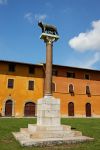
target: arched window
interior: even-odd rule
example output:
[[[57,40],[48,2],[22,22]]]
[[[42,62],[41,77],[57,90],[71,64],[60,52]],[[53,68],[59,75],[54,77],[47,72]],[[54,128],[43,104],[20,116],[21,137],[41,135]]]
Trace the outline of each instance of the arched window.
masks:
[[[52,92],[55,92],[55,83],[52,83]]]
[[[74,116],[74,103],[73,102],[69,102],[68,105],[68,116]]]
[[[90,95],[90,87],[88,86],[86,86],[86,94],[89,95]]]
[[[86,89],[86,94],[90,94],[90,88],[87,84]]]
[[[69,92],[73,97],[74,95],[74,89],[73,84],[69,84]]]
[[[90,103],[86,103],[85,110],[86,108],[86,115],[87,117],[91,117],[91,104]]]
[[[69,84],[69,93],[74,93],[73,85],[71,84]]]
[[[35,116],[35,103],[33,102],[27,102],[24,107],[24,116]]]
[[[10,99],[6,101],[5,106],[5,116],[12,116],[12,104],[13,106],[12,99],[11,101]]]

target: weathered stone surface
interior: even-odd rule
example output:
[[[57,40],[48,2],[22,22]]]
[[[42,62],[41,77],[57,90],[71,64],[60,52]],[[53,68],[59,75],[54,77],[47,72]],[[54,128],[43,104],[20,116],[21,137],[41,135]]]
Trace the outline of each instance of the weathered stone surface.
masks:
[[[67,137],[65,138],[49,138],[43,139],[43,138],[41,139],[37,138],[39,139],[35,138],[34,139],[32,138],[26,137],[25,135],[19,132],[17,133],[13,133],[13,134],[16,139],[17,140],[18,140],[21,145],[24,146],[36,146],[34,147],[38,146],[42,147],[43,146],[50,146],[64,144],[71,144],[80,143],[88,141],[93,141],[93,138],[91,138],[84,136]]]
[[[43,98],[38,100],[37,105],[37,125],[44,126],[42,125],[51,126],[55,126],[60,125],[60,100],[58,99],[53,98],[55,97],[48,96],[47,98],[47,96]]]
[[[28,129],[30,132],[39,131],[58,131],[61,130],[59,131],[67,130],[65,131],[70,130],[71,130],[71,126],[62,125],[58,126],[39,126],[32,124],[28,124]]]
[[[65,125],[61,125],[60,122],[60,100],[49,96],[42,99],[39,99],[37,105],[37,123],[36,125],[32,124],[28,124],[28,128],[21,128],[19,133],[13,133],[14,137],[19,141],[22,146],[32,146],[30,145],[37,146],[44,146],[57,145],[65,143],[70,144],[68,143],[73,143],[89,141],[93,140],[93,138],[85,137],[87,136],[82,136],[82,133],[79,131],[77,131],[71,130],[71,126]]]
[[[20,133],[21,133],[29,137],[34,139],[35,138],[39,139],[38,138],[42,139],[49,138],[63,138],[77,136],[82,136],[82,133],[79,131],[75,131],[71,130],[71,127],[70,126],[66,126],[66,129],[65,126],[61,125],[62,126],[39,126],[30,124],[29,123],[28,128],[22,128],[20,129]]]

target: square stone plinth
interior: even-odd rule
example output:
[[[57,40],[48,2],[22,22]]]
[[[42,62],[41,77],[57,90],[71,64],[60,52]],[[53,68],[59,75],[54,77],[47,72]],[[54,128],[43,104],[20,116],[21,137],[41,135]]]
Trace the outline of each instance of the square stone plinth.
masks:
[[[42,98],[37,101],[37,125],[40,126],[46,126],[44,125],[49,126],[59,126],[60,124],[60,100],[58,99],[53,98],[55,97],[48,96],[43,98]]]

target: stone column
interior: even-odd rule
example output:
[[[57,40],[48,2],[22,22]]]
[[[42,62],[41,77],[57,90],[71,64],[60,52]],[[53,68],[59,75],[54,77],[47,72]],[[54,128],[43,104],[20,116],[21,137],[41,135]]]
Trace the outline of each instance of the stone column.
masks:
[[[46,38],[45,43],[46,41],[46,69],[45,84],[45,96],[52,96],[52,53],[53,43],[53,39],[51,38]]]
[[[55,99],[52,95],[52,59],[53,51],[52,53],[53,49],[53,42],[57,40],[60,37],[53,35],[49,35],[45,33],[42,33],[41,38],[42,39],[43,39],[46,44],[46,65],[45,82],[45,86],[44,97],[38,100],[37,105],[37,125],[40,126],[60,126],[60,101],[59,99]]]

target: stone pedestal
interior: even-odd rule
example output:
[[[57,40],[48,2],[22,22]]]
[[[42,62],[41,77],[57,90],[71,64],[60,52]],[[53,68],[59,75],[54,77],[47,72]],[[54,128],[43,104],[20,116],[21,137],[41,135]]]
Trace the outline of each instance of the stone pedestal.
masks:
[[[28,124],[28,128],[22,128],[21,127],[20,132],[15,133],[14,131],[13,133],[14,137],[19,141],[22,146],[32,146],[30,145],[37,146],[43,146],[58,145],[64,143],[68,143],[66,144],[81,142],[89,141],[93,140],[93,138],[85,137],[87,136],[82,136],[82,133],[79,131],[77,131],[71,130],[71,127],[66,125],[61,125],[60,122],[60,100],[50,96],[46,96],[43,98],[38,100],[37,105],[37,123],[36,125],[32,124]]]
[[[40,126],[59,126],[60,124],[60,100],[58,99],[53,98],[55,97],[50,96],[46,96],[43,98],[38,100],[37,107],[37,125]]]

